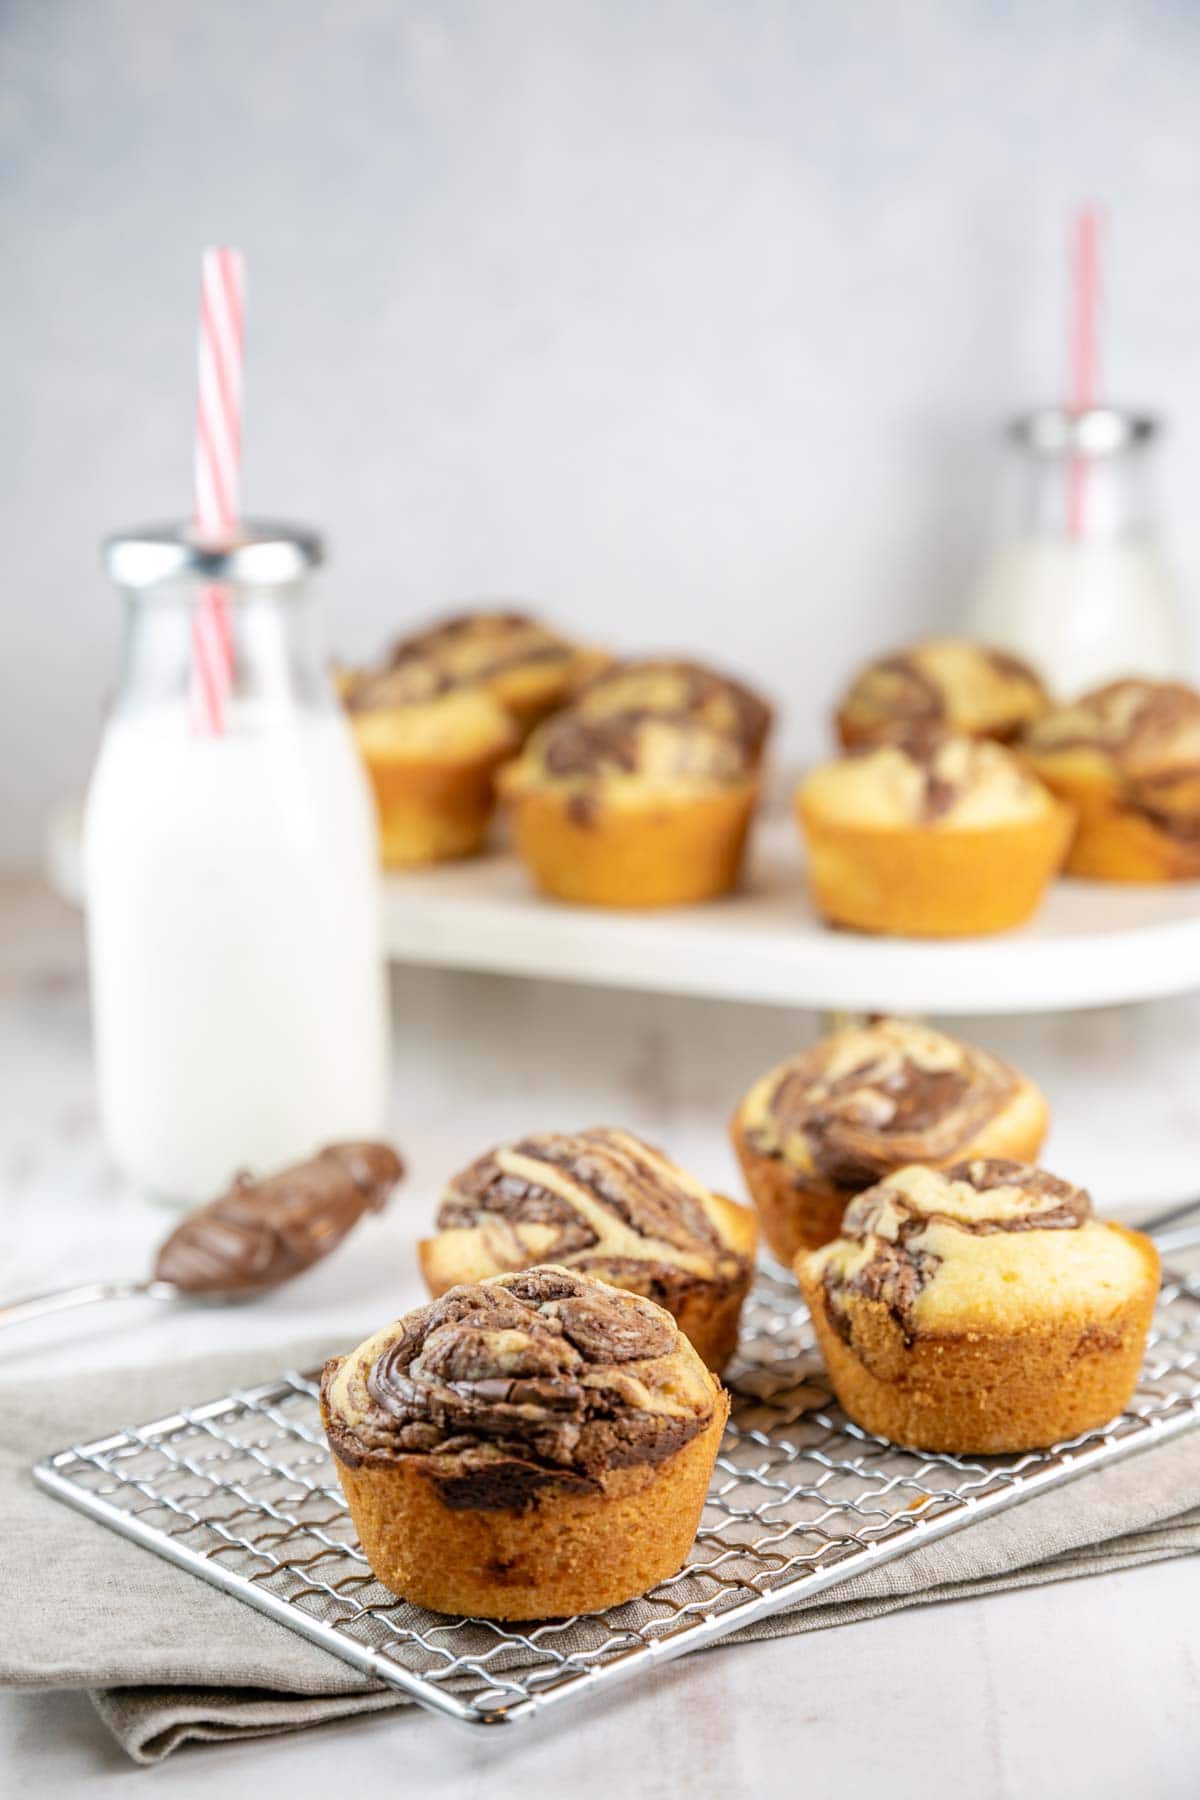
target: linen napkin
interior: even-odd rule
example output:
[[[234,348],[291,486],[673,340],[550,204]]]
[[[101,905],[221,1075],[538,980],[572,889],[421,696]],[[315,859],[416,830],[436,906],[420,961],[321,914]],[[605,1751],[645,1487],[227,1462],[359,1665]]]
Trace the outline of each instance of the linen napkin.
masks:
[[[47,1452],[276,1375],[280,1369],[318,1364],[330,1345],[309,1340],[274,1351],[209,1356],[169,1367],[80,1376],[50,1390],[28,1382],[0,1385],[0,1534],[6,1620],[0,1636],[0,1683],[11,1687],[87,1689],[103,1721],[135,1762],[153,1763],[189,1741],[268,1735],[353,1714],[409,1704],[293,1632],[73,1510],[34,1486],[29,1467]],[[722,1640],[731,1644],[846,1624],[908,1607],[1135,1566],[1200,1550],[1200,1429],[989,1518]]]

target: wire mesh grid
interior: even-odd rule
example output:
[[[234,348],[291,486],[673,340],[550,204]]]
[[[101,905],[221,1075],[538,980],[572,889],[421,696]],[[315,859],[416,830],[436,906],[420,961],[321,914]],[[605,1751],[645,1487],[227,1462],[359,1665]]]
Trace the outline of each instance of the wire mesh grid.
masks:
[[[690,1562],[641,1600],[597,1614],[520,1626],[438,1615],[400,1601],[376,1581],[357,1543],[319,1422],[316,1372],[298,1373],[57,1453],[33,1471],[40,1485],[125,1535],[255,1606],[426,1707],[473,1725],[511,1722],[705,1644],[1018,1500],[1200,1423],[1200,1276],[1171,1276],[1164,1286],[1140,1384],[1128,1411],[1108,1427],[1047,1451],[1011,1457],[966,1458],[904,1451],[862,1432],[836,1408],[816,1358],[808,1318],[792,1286],[764,1272],[747,1303],[740,1356],[727,1377],[735,1402]]]

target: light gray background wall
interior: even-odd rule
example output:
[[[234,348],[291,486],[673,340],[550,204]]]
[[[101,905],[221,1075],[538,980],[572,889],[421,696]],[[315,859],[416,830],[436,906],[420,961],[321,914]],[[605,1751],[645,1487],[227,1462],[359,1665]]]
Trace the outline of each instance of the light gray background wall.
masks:
[[[567,625],[630,646],[695,646],[761,677],[789,710],[786,751],[801,755],[819,740],[817,712],[865,648],[954,615],[987,521],[997,418],[1061,387],[1065,219],[1080,197],[1098,196],[1112,215],[1105,354],[1114,395],[1163,408],[1174,424],[1161,476],[1180,573],[1200,595],[1200,180],[1200,6],[1181,0],[928,1],[587,0],[9,0],[0,7],[0,133],[4,258],[0,289],[0,657],[0,857],[32,858],[48,803],[83,783],[115,647],[116,605],[96,571],[95,544],[108,528],[188,508],[197,255],[205,241],[238,241],[250,258],[246,504],[321,523],[334,543],[330,623],[343,652],[366,653],[403,623],[464,595],[526,594]]]

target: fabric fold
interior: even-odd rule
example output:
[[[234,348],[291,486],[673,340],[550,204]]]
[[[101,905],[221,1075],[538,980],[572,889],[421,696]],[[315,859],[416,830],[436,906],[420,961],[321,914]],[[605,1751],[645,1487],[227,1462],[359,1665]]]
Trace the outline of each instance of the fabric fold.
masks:
[[[328,1342],[308,1340],[275,1351],[221,1354],[165,1368],[81,1376],[48,1392],[17,1383],[0,1386],[0,1501],[7,1526],[2,1552],[9,1605],[0,1645],[0,1683],[20,1688],[87,1688],[100,1717],[131,1759],[155,1763],[187,1742],[269,1735],[365,1712],[408,1705],[407,1697],[378,1687],[306,1639],[68,1507],[34,1485],[30,1466],[47,1453],[98,1435],[115,1423],[158,1417],[173,1407],[273,1377],[282,1368],[311,1368],[329,1350]],[[898,1610],[1132,1567],[1200,1550],[1200,1430],[1183,1435],[1030,1499],[738,1632],[714,1647],[840,1626]]]

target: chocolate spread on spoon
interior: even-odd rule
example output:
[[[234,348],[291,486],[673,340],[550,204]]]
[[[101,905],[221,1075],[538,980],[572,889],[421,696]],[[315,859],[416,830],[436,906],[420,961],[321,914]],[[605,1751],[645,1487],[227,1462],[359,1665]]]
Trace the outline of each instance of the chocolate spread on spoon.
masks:
[[[380,1211],[404,1171],[400,1157],[385,1143],[358,1142],[330,1145],[308,1160],[261,1179],[239,1173],[227,1192],[188,1215],[161,1245],[155,1264],[154,1277],[193,1295],[252,1294],[278,1286],[311,1267],[337,1247],[366,1211]]]

